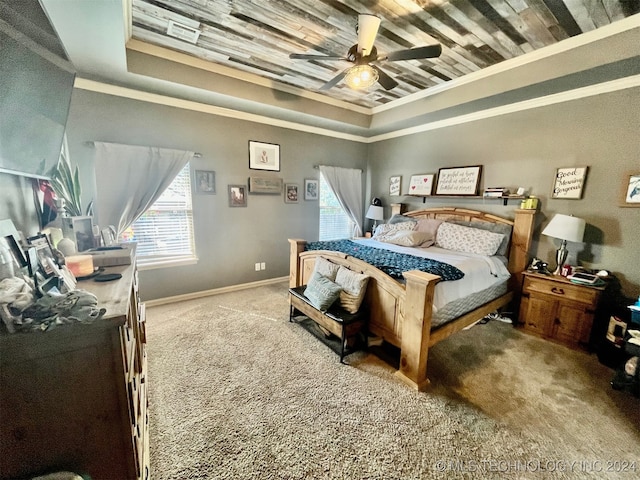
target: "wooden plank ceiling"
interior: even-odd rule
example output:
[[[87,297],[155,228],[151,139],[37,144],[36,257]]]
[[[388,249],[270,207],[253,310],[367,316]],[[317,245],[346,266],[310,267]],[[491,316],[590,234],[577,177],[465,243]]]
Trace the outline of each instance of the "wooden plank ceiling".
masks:
[[[415,47],[440,43],[443,49],[442,55],[435,59],[383,62],[378,65],[400,84],[388,92],[378,84],[366,90],[352,90],[342,82],[323,94],[360,106],[375,107],[572,37],[604,26],[638,12],[639,0],[378,0],[364,1],[340,0],[133,0],[132,24],[133,38],[303,89],[315,91],[351,64],[345,61],[309,61],[288,59],[290,53],[345,56],[349,48],[357,42],[356,24],[359,13],[372,13],[382,18],[375,44],[379,54]],[[196,45],[167,35],[169,20],[201,31]]]

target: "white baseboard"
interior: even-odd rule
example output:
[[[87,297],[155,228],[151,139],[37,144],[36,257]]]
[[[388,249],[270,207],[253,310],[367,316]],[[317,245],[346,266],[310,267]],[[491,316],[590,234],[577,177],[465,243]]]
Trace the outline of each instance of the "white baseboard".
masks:
[[[280,277],[231,286],[224,287],[202,291],[179,295],[150,300],[144,302],[147,307],[151,307],[184,301],[225,293],[233,292],[281,282],[287,280],[288,276]]]

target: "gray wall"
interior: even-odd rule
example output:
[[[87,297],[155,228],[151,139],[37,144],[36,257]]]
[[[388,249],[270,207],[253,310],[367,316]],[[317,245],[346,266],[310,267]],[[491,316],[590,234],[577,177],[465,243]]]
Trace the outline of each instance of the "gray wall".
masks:
[[[458,125],[377,143],[370,150],[369,172],[371,180],[371,195],[381,197],[386,207],[391,203],[408,203],[410,210],[423,207],[422,200],[406,196],[388,197],[389,176],[402,175],[402,193],[406,194],[411,174],[438,173],[438,168],[450,166],[483,165],[482,186],[523,186],[542,200],[533,249],[536,255],[553,265],[557,246],[551,238],[540,235],[540,230],[555,213],[571,214],[586,219],[585,244],[569,244],[570,260],[574,260],[577,252],[579,262],[586,267],[611,270],[620,278],[625,294],[635,297],[640,293],[640,208],[619,208],[624,172],[640,170],[640,110],[638,104],[640,89],[634,88]],[[558,200],[549,198],[556,167],[589,166],[583,198],[579,200]],[[480,199],[446,199],[428,198],[425,206],[452,205],[491,211],[500,215],[513,216],[512,210],[519,207],[519,202],[512,202],[506,207],[497,202]]]
[[[88,203],[95,194],[95,180],[93,174],[94,148],[86,142],[100,141],[191,150],[201,153],[203,157],[193,160],[192,169],[215,170],[217,195],[194,194],[193,201],[196,249],[199,260],[197,265],[142,271],[140,275],[141,295],[146,300],[200,291],[288,275],[288,237],[318,239],[318,202],[301,199],[298,204],[285,204],[283,195],[248,195],[248,208],[228,208],[227,184],[246,184],[250,175],[278,176],[286,182],[299,184],[302,190],[305,178],[319,178],[319,172],[313,165],[323,164],[366,169],[367,145],[254,123],[75,89],[73,93],[67,131],[71,160],[79,164],[84,188],[83,202]],[[281,151],[281,172],[266,172],[248,169],[248,140],[253,140],[279,144]],[[100,178],[100,182],[118,182],[120,178],[117,171],[109,178]],[[254,272],[255,262],[266,262],[266,271]]]

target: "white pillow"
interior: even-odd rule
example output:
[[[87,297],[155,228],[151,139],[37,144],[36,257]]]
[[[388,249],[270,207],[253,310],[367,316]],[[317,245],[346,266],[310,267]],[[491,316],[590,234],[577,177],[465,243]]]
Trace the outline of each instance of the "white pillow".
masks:
[[[331,262],[323,257],[316,257],[314,268],[312,275],[312,277],[314,273],[318,273],[332,281],[335,281],[336,275],[340,266]]]
[[[433,245],[434,241],[434,237],[431,233],[415,231],[397,231],[383,237],[380,241],[397,245],[411,247],[419,247],[417,246],[427,247]]]
[[[446,222],[443,222],[438,228],[436,236],[436,246],[447,249],[452,250],[489,256],[495,255],[505,235],[496,233],[458,225]]]
[[[354,272],[345,267],[340,266],[334,282],[342,288],[339,299],[341,307],[350,313],[356,314],[364,298],[369,277],[367,275]]]

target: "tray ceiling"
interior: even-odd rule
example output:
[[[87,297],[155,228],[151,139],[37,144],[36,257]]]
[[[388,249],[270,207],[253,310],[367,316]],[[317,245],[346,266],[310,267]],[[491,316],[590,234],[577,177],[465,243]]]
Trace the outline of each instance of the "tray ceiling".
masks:
[[[132,38],[176,51],[248,74],[253,74],[287,85],[314,92],[351,64],[345,61],[306,61],[289,59],[289,53],[299,53],[343,56],[357,40],[357,13],[372,13],[382,18],[375,44],[380,54],[409,48],[440,43],[443,49],[442,55],[435,59],[384,62],[379,66],[400,84],[388,92],[378,84],[366,90],[352,90],[342,82],[322,94],[363,107],[374,107],[441,84],[558,42],[599,28],[640,11],[640,0],[382,0],[375,1],[297,0],[264,1],[253,0],[132,0]],[[170,21],[200,32],[195,44],[169,35],[167,31]]]

